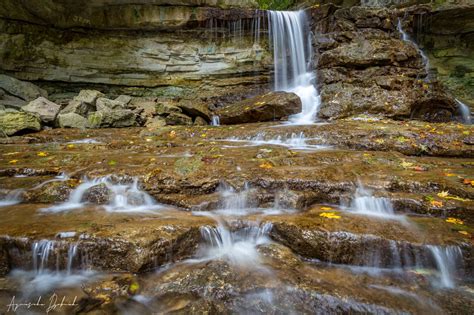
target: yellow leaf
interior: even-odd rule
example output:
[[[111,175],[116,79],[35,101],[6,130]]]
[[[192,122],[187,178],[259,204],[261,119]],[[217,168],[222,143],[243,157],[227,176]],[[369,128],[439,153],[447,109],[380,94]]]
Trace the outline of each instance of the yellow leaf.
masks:
[[[75,147],[74,144],[68,144],[67,147],[69,149],[73,149]]]
[[[375,142],[379,144],[383,144],[385,142],[384,139],[376,139]]]
[[[457,232],[463,235],[469,236],[470,235],[469,232],[465,231],[459,231]]]
[[[448,217],[445,221],[449,223],[458,224],[458,225],[462,225],[465,223],[461,220],[456,218],[450,217]]]
[[[413,165],[413,163],[408,162],[404,161],[400,163],[401,166],[406,169],[412,167]]]
[[[263,102],[256,102],[255,105],[260,106],[258,105],[263,105],[266,103],[262,101]]]
[[[153,140],[150,138],[146,138],[146,142],[151,142]]]
[[[468,130],[464,131],[463,132],[464,135],[469,135],[470,133],[470,131],[466,131]]]
[[[448,177],[452,177],[456,176],[456,174],[450,173],[445,173],[444,175]]]
[[[41,157],[45,157],[49,155],[45,152],[41,151],[42,152],[38,152],[37,155],[37,156]]]
[[[337,215],[333,212],[324,212],[319,215],[321,217],[332,219],[339,219],[342,217],[339,215]]]
[[[449,194],[447,191],[443,191],[439,193],[438,192],[437,196],[443,198],[447,197]]]
[[[134,282],[130,284],[129,291],[132,295],[136,293],[138,291],[139,287],[138,283],[136,282]]]
[[[273,168],[273,165],[271,163],[267,162],[263,162],[263,163],[259,165],[259,167],[265,169],[269,169]]]
[[[15,164],[19,161],[17,160],[11,160],[10,159],[9,164]]]
[[[176,137],[176,131],[172,130],[169,134],[169,137],[172,138]]]
[[[332,210],[332,208],[330,207],[321,207],[320,209],[325,211]]]
[[[206,138],[208,136],[204,133],[202,134],[201,135],[202,138]]]

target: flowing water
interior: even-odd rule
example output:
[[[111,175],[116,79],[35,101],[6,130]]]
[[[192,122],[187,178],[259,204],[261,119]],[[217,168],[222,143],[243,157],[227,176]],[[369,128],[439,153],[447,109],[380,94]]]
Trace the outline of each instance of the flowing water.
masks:
[[[85,207],[88,203],[85,196],[93,188],[99,188],[99,194],[105,195],[108,200],[108,204],[104,205],[104,209],[109,212],[123,212],[152,213],[157,210],[162,209],[162,205],[156,203],[154,199],[147,193],[139,189],[138,184],[138,179],[135,178],[132,183],[114,183],[110,176],[97,178],[92,180],[84,179],[81,184],[72,191],[68,200],[61,204],[42,209],[43,212],[61,212],[68,211]]]
[[[349,210],[357,214],[389,219],[399,218],[403,218],[402,216],[398,216],[395,214],[391,200],[388,198],[381,197],[377,197],[373,196],[373,192],[359,184],[352,200],[349,207]]]
[[[417,50],[420,55],[421,55],[423,63],[424,64],[427,75],[426,80],[427,78],[428,80],[430,71],[429,71],[431,67],[430,64],[429,59],[427,56],[414,40],[404,31],[401,18],[400,20],[399,18],[397,24],[397,29],[400,33],[402,35],[402,39],[407,42],[411,43]]]
[[[212,118],[211,125],[214,126],[219,126],[220,124],[220,120],[219,116],[215,115],[213,115]]]
[[[306,138],[303,132],[297,133],[293,133],[289,135],[280,135],[272,137],[268,137],[264,132],[262,132],[253,137],[241,138],[234,137],[223,140],[227,142],[246,143],[246,144],[242,146],[255,146],[274,145],[286,147],[293,150],[324,150],[331,149],[331,146],[325,145],[309,144],[308,141],[321,141],[321,139],[311,138]]]
[[[13,205],[17,204],[21,202],[21,195],[23,191],[23,189],[18,189],[10,191],[0,198],[0,207],[10,206]]]
[[[463,123],[466,124],[472,124],[471,115],[471,111],[469,107],[458,99],[455,99],[456,102],[458,106],[459,111],[461,115]]]
[[[297,125],[310,124],[315,122],[317,113],[320,105],[320,96],[315,86],[316,77],[312,69],[313,56],[311,36],[307,14],[303,11],[268,11],[269,31],[270,41],[273,45],[274,65],[274,89],[278,91],[292,92],[296,94],[300,97],[302,104],[302,112],[289,117],[289,123]]]

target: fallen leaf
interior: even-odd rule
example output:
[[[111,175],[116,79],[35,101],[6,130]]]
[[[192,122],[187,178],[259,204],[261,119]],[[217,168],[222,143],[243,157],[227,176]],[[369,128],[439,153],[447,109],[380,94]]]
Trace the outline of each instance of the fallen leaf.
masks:
[[[48,154],[47,152],[40,151],[42,152],[38,152],[37,155],[37,156],[41,157],[45,157],[49,155]]]
[[[458,224],[458,225],[462,225],[465,223],[461,220],[456,218],[450,217],[448,217],[445,221],[449,223]]]
[[[443,191],[439,193],[438,192],[437,196],[443,198],[447,197],[449,194],[447,191]]]
[[[332,208],[330,207],[321,207],[320,209],[325,211],[332,210]]]
[[[68,149],[72,149],[76,146],[73,144],[68,144],[67,147]]]
[[[108,160],[108,165],[110,166],[114,166],[118,163],[114,160],[110,160],[109,162]]]
[[[444,175],[448,177],[452,177],[456,176],[456,174],[450,173],[445,173]]]
[[[11,160],[10,159],[9,164],[15,164],[19,161],[17,160]]]
[[[265,169],[269,169],[273,168],[273,165],[271,163],[267,162],[263,162],[263,163],[259,165],[259,167]]]
[[[318,215],[321,217],[332,219],[339,219],[342,217],[339,215],[337,215],[333,212],[324,212]]]
[[[463,235],[469,236],[471,234],[469,232],[465,231],[461,231],[463,230],[457,232]]]
[[[169,134],[170,139],[171,138],[175,138],[176,136],[176,131],[172,130]]]
[[[443,202],[434,200],[433,200],[430,202],[431,206],[439,208],[443,206]]]

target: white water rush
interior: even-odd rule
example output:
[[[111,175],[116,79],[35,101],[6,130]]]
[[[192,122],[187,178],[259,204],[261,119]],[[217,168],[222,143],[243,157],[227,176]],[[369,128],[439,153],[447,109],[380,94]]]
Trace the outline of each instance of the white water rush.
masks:
[[[309,24],[305,11],[268,11],[270,41],[273,45],[274,61],[274,89],[278,91],[292,92],[296,94],[300,97],[302,104],[302,112],[289,117],[289,123],[296,125],[311,124],[315,122],[317,112],[320,105],[320,97],[314,83],[316,78],[311,69],[313,55]]]

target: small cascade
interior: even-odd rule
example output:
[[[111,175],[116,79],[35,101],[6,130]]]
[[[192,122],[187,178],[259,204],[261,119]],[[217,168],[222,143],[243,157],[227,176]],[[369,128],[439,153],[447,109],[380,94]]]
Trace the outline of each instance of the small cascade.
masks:
[[[105,206],[105,209],[110,212],[148,212],[160,209],[164,207],[156,203],[154,199],[150,195],[143,191],[139,189],[138,184],[138,179],[135,178],[132,184],[115,184],[115,185],[108,183],[108,187],[112,192],[113,197],[109,204]]]
[[[215,115],[213,115],[212,118],[211,125],[214,126],[220,126],[220,120],[219,116]]]
[[[32,188],[33,189],[37,189],[43,187],[43,186],[52,182],[63,181],[65,181],[71,178],[69,176],[68,174],[63,172],[64,173],[60,173],[57,177],[56,175],[55,178],[45,181]]]
[[[297,133],[292,133],[292,134],[283,136],[279,135],[272,138],[268,138],[264,132],[262,132],[253,137],[249,137],[245,139],[233,137],[233,138],[226,139],[223,141],[233,142],[237,142],[250,143],[244,146],[251,146],[274,145],[283,146],[295,150],[320,150],[329,149],[331,146],[323,145],[314,145],[306,143],[310,140],[315,140],[317,139],[307,138],[306,137],[303,132]]]
[[[32,247],[33,269],[36,274],[42,274],[49,270],[48,267],[49,258],[54,249],[55,243],[54,241],[46,240],[42,240],[37,242],[34,242]]]
[[[104,193],[109,195],[109,203],[104,206],[105,210],[109,212],[152,212],[162,208],[163,206],[156,203],[154,199],[147,193],[139,189],[138,184],[138,179],[134,179],[132,183],[121,184],[113,182],[110,176],[98,178],[92,180],[84,179],[80,185],[73,190],[68,200],[64,203],[47,208],[41,210],[44,212],[59,212],[68,211],[85,207],[87,203],[85,196],[88,190],[99,185],[103,185],[106,191]]]
[[[365,188],[360,184],[357,188],[353,199],[350,204],[349,210],[353,212],[358,214],[392,219],[397,218],[404,218],[401,216],[397,216],[394,211],[393,206],[390,199],[382,197],[374,197],[371,191]]]
[[[70,275],[72,271],[72,267],[77,254],[78,245],[77,244],[73,244],[69,247],[68,252],[67,267],[66,271],[68,275]]]
[[[463,259],[462,250],[457,246],[448,246],[444,247],[428,245],[428,247],[432,254],[435,260],[437,269],[439,273],[439,281],[437,284],[438,286],[446,288],[455,288],[455,281],[454,279],[456,275],[457,267],[461,264]]]
[[[21,202],[21,198],[23,190],[24,189],[18,189],[10,191],[7,194],[0,199],[0,207],[10,206],[13,205],[17,204]]]
[[[472,124],[471,115],[471,111],[469,107],[458,99],[455,99],[455,103],[456,102],[458,106],[459,112],[460,113],[464,124]]]
[[[272,228],[272,224],[268,223],[258,226],[250,226],[238,229],[233,231],[220,220],[217,227],[202,227],[201,232],[205,245],[201,252],[202,257],[207,260],[224,259],[236,265],[244,265],[253,266],[257,265],[260,261],[259,255],[257,251],[257,246],[263,244],[271,242],[268,235]]]
[[[397,29],[400,33],[402,36],[403,41],[409,42],[412,43],[417,50],[420,55],[421,55],[422,59],[427,75],[426,80],[427,78],[428,80],[430,71],[429,71],[431,67],[430,64],[429,59],[425,53],[420,48],[416,42],[405,32],[403,28],[401,19],[398,19],[397,25]]]
[[[300,97],[302,104],[302,111],[301,113],[290,116],[289,123],[298,125],[305,124],[311,124],[315,122],[318,109],[320,105],[320,97],[314,83],[316,78],[311,68],[313,56],[309,24],[305,11],[301,11],[292,12],[288,11],[268,11],[269,32],[270,40],[273,46],[274,62],[274,90],[281,91],[292,92],[296,94]]]

